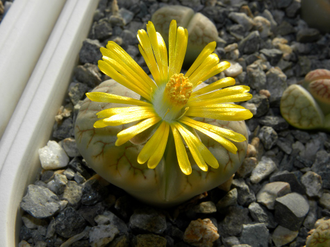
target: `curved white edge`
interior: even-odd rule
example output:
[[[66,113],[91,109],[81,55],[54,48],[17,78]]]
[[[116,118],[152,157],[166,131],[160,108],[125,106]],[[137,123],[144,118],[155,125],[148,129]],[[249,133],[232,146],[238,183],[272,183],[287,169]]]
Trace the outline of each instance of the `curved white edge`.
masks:
[[[97,0],[67,0],[64,7],[34,70],[16,108],[0,143],[0,234],[1,246],[13,247],[18,245],[18,239],[21,215],[20,202],[27,186],[34,180],[40,167],[38,153],[38,149],[44,146],[49,139],[54,122],[54,117],[62,103],[71,79],[73,68],[77,64],[79,51],[82,45],[83,40],[87,37],[92,21],[94,12],[99,1]]]
[[[2,93],[0,100],[0,110],[1,114],[0,123],[0,139],[2,135],[30,76],[34,68],[65,3],[65,0],[48,1],[42,0],[15,0],[2,22],[0,26],[0,86]]]

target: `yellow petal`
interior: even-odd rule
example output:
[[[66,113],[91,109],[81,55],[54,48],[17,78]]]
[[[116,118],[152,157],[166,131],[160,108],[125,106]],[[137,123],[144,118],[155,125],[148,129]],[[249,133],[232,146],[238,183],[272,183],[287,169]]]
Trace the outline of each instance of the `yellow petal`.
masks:
[[[190,175],[192,172],[192,170],[190,162],[181,136],[177,129],[172,125],[171,124],[171,129],[173,134],[175,145],[178,163],[181,170],[185,175]]]
[[[241,142],[246,140],[245,136],[231,130],[223,128],[209,124],[197,121],[187,117],[180,118],[180,122],[185,124],[199,131],[213,139],[219,143],[230,152],[235,153],[237,152],[237,147],[231,142],[224,138],[227,138],[233,141],[237,142]]]
[[[103,118],[103,122],[110,126],[116,126],[133,122],[141,120],[148,118],[154,117],[156,115],[154,111],[149,109],[144,109],[146,110],[141,110],[134,112],[126,112],[117,114],[104,119]]]
[[[170,24],[169,31],[169,68],[173,68],[174,66],[176,56],[175,52],[176,42],[177,28],[177,24],[176,20],[172,20]],[[171,72],[170,70],[169,77],[173,75],[173,71]]]
[[[164,120],[161,124],[150,139],[144,146],[140,153],[139,154],[137,159],[138,163],[143,164],[147,161],[148,161],[148,168],[153,169],[158,165],[164,154],[167,143],[169,132],[169,126]]]
[[[204,106],[218,104],[226,103],[231,102],[240,102],[250,100],[252,97],[252,95],[248,93],[241,93],[239,94],[235,94],[221,97],[202,100],[195,100],[197,97],[188,102],[187,106],[190,107]]]
[[[140,44],[139,45],[139,50],[145,61],[154,79],[158,86],[160,84],[160,80],[161,76],[159,68],[156,62],[149,37],[145,30],[142,29],[138,31],[137,39],[138,38]]]
[[[127,104],[145,106],[152,106],[151,104],[143,101],[127,97],[123,96],[116,95],[108,93],[100,92],[89,92],[91,93],[86,93],[86,96],[91,100],[97,102],[116,103],[123,104]]]
[[[194,107],[190,107],[188,111],[186,112],[185,116],[197,117],[215,119],[229,121],[236,121],[245,120],[251,118],[253,115],[249,110],[245,109],[233,108],[235,109],[219,108],[220,109],[214,108],[201,108],[203,107],[198,108]]]
[[[150,100],[150,93],[146,92],[146,88],[141,88],[139,84],[138,85],[134,84],[122,74],[120,73],[112,66],[115,62],[112,58],[111,60],[103,61],[104,60],[99,60],[98,65],[99,69],[105,74],[124,86],[137,93],[146,99]],[[113,62],[110,65],[109,61]],[[150,92],[150,87],[149,90]]]
[[[197,96],[199,95],[208,93],[213,91],[216,90],[226,87],[230,86],[235,85],[235,79],[231,77],[225,77],[202,88],[192,93],[191,97]]]
[[[156,87],[155,83],[152,80],[145,72],[134,60],[125,50],[116,43],[113,41],[109,41],[106,47],[108,48],[101,48],[100,50],[103,56],[106,57],[112,58],[122,65],[122,66],[127,67],[129,71],[132,71],[130,73],[134,74],[134,78],[135,77],[147,88],[151,88],[154,90]]]
[[[131,114],[140,111],[153,111],[153,107],[151,106],[140,106],[136,107],[123,107],[109,108],[98,112],[95,114],[99,117],[97,118],[107,118],[113,115],[124,113],[125,114]]]
[[[94,128],[103,128],[109,126],[105,123],[104,123],[103,119],[96,121],[93,125]]]
[[[203,157],[198,147],[199,147],[201,143],[200,141],[198,142],[194,137],[192,133],[183,127],[178,123],[174,123],[176,124],[173,124],[178,130],[188,147],[191,153],[191,154],[199,168],[203,171],[207,171],[208,170],[208,166],[207,166]]]
[[[119,146],[125,143],[131,139],[138,134],[149,128],[157,123],[162,119],[158,117],[151,117],[153,118],[149,118],[139,123],[121,131],[117,134],[117,138],[118,138],[115,144],[117,146]]]
[[[202,63],[206,58],[207,57],[214,51],[216,46],[216,42],[214,41],[206,45],[202,51],[194,62],[189,69],[185,75],[187,77],[189,77]]]
[[[181,72],[182,65],[185,57],[187,47],[188,39],[188,31],[182,27],[178,27],[177,29],[176,36],[175,45],[175,49],[173,54],[169,54],[172,59],[170,62],[169,67],[169,79],[173,74],[177,74]]]

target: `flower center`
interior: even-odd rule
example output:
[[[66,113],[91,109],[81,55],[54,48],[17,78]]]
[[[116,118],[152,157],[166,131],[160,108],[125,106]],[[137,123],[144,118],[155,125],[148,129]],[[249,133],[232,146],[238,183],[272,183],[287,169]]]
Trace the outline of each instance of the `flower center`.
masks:
[[[165,94],[167,95],[169,102],[175,106],[182,107],[187,103],[190,96],[192,92],[192,85],[187,77],[186,77],[181,73],[179,74],[174,74],[167,83],[165,89]]]
[[[159,88],[155,93],[153,97],[153,102],[154,108],[157,114],[165,121],[170,123],[184,115],[185,111],[187,110],[185,107],[192,93],[192,85],[187,77],[180,73],[181,74],[174,74],[164,86]]]

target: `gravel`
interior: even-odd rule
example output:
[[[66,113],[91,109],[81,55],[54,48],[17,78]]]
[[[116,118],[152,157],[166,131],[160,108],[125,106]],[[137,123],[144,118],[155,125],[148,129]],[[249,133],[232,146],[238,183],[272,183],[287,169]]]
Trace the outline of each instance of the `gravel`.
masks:
[[[310,70],[318,68],[330,69],[330,34],[323,34],[307,25],[300,17],[300,0],[256,1],[236,1],[133,0],[118,1],[119,9],[116,16],[111,13],[111,1],[101,0],[94,16],[94,21],[88,37],[83,43],[79,56],[80,64],[75,68],[64,106],[59,110],[54,126],[52,139],[40,154],[43,169],[33,184],[29,185],[21,203],[23,212],[19,246],[112,246],[225,246],[285,246],[296,247],[304,245],[308,231],[312,229],[317,219],[330,215],[330,148],[329,135],[323,132],[298,130],[287,124],[280,114],[279,103],[283,92],[289,85],[301,81]],[[216,51],[220,58],[231,61],[232,65],[225,74],[234,77],[238,83],[250,86],[253,99],[242,104],[253,112],[254,117],[246,122],[249,129],[249,146],[247,156],[233,180],[231,187],[226,191],[216,188],[201,195],[188,203],[166,210],[146,205],[136,200],[119,188],[100,179],[86,164],[77,149],[73,133],[73,128],[79,105],[85,93],[109,77],[102,74],[97,67],[97,62],[101,57],[99,49],[110,40],[116,41],[148,72],[147,66],[138,51],[136,33],[138,29],[143,28],[156,10],[169,4],[187,5],[210,18],[218,29],[220,39]]]

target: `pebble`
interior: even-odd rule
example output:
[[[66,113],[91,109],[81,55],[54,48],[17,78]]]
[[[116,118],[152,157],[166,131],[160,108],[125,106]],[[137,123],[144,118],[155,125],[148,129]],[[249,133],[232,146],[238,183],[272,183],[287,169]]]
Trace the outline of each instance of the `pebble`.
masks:
[[[55,141],[48,141],[47,146],[42,147],[38,150],[40,162],[43,169],[56,169],[65,167],[68,165],[69,159],[67,155],[61,146]]]
[[[80,82],[85,84],[89,87],[93,88],[100,84],[102,80],[101,78],[102,76],[98,69],[97,65],[92,64],[88,63],[83,64],[85,65],[78,65],[74,70],[74,77]]]
[[[47,218],[53,216],[60,210],[60,206],[59,199],[56,194],[55,194],[47,188],[42,186],[34,185],[29,185],[27,189],[27,193],[23,198],[20,206],[23,210],[27,212],[36,218]]]
[[[242,164],[236,173],[239,177],[245,178],[249,176],[254,168],[255,168],[258,162],[256,158],[254,157],[247,157],[249,158],[245,158]]]
[[[100,247],[105,246],[113,240],[119,232],[117,228],[114,225],[110,224],[108,225],[103,225],[95,226],[90,229],[89,236],[89,241],[92,247]]]
[[[242,74],[243,69],[241,65],[240,64],[235,62],[231,62],[231,66],[227,69],[224,71],[226,76],[231,77],[237,77],[241,72]]]
[[[60,142],[60,143],[62,147],[68,156],[72,158],[78,156],[80,156],[79,150],[78,150],[75,139],[73,138],[67,138]]]
[[[134,247],[166,247],[167,243],[166,237],[165,239],[164,237],[154,234],[138,234],[133,241],[134,245]]]
[[[193,211],[196,213],[211,214],[216,212],[217,210],[216,205],[211,201],[206,201],[204,202],[203,202],[197,205],[193,208]]]
[[[255,112],[254,117],[258,118],[265,115],[268,111],[270,107],[268,97],[264,96],[266,95],[262,95],[256,94],[252,99],[248,101],[248,103],[252,103],[254,104],[256,109],[256,114]]]
[[[330,154],[325,151],[326,150],[321,150],[316,153],[316,157],[312,167],[312,171],[313,171],[319,175],[321,176],[323,182],[322,187],[326,189],[330,189]]]
[[[76,207],[80,203],[82,195],[82,188],[74,181],[70,181],[66,184],[62,198],[68,201],[68,204],[73,207]]]
[[[263,126],[260,130],[258,137],[259,137],[266,150],[270,150],[276,143],[278,138],[278,134],[277,133],[272,127],[268,126]]]
[[[309,205],[305,198],[301,195],[297,193],[293,192],[285,195],[281,197],[276,198],[274,207],[275,211],[275,220],[281,225],[293,231],[299,230],[302,223],[309,210]]]
[[[276,131],[279,131],[288,129],[289,125],[288,124],[283,117],[279,116],[266,116],[258,119],[258,122],[262,125],[266,126],[271,127]]]
[[[108,18],[102,18],[93,24],[92,29],[92,35],[93,39],[99,40],[102,41],[108,38],[112,35],[112,27],[110,23]]]
[[[244,224],[248,224],[252,222],[252,220],[249,216],[249,211],[247,208],[240,206],[230,206],[228,209],[224,218],[219,224],[218,228],[220,236],[238,236],[242,231],[243,226]]]
[[[310,171],[308,171],[301,177],[301,181],[304,186],[305,186],[306,190],[306,194],[310,197],[321,197],[322,195],[322,180],[320,176],[314,172]]]
[[[273,103],[277,104],[278,107],[283,93],[287,87],[287,76],[280,70],[282,69],[272,67],[267,71],[266,76],[266,82],[265,89],[267,89],[270,93],[270,97],[269,99],[271,104]]]
[[[285,182],[289,184],[292,192],[296,192],[303,195],[304,193],[305,195],[305,188],[300,182],[295,174],[291,172],[287,171],[280,171],[275,173],[269,178],[270,182],[275,182],[280,181]]]
[[[243,226],[242,233],[240,239],[240,243],[243,244],[247,244],[251,246],[268,247],[268,245],[269,231],[264,223],[256,223],[254,224],[244,224]]]
[[[243,27],[245,31],[249,31],[255,24],[253,20],[244,13],[231,12],[228,16],[231,19],[237,23],[243,26]]]
[[[286,182],[270,182],[272,183],[268,183],[261,188],[256,197],[257,198],[257,202],[267,207],[268,209],[273,210],[274,208],[276,198],[285,195],[290,192],[291,192],[290,184]]]
[[[85,94],[88,90],[88,86],[85,84],[78,82],[73,82],[69,85],[68,94],[70,99],[73,104],[74,105],[75,105],[81,100],[84,98]]]
[[[299,232],[297,231],[293,231],[289,229],[279,225],[274,231],[272,235],[272,239],[276,247],[277,246],[285,246],[285,245],[290,243],[291,242],[297,237]]]
[[[278,168],[272,159],[265,156],[263,157],[262,157],[261,161],[259,161],[255,168],[254,168],[250,177],[251,182],[254,183],[258,183],[269,176],[272,173]]]
[[[102,46],[100,42],[98,40],[94,39],[95,40],[89,39],[87,39],[83,41],[83,44],[81,49],[79,53],[79,58],[80,62],[84,64],[85,63],[97,64],[98,60],[100,60],[102,57],[102,53],[101,55],[100,49]]]
[[[251,192],[249,186],[245,183],[244,179],[234,179],[232,183],[232,187],[237,189],[237,201],[239,204],[240,205],[248,205],[252,202],[256,200],[255,195],[252,190]]]
[[[264,17],[260,16],[256,16],[253,20],[255,24],[255,26],[259,33],[261,38],[267,38],[271,33],[271,22]]]
[[[186,229],[183,236],[183,240],[187,243],[188,243],[194,246],[209,246],[209,247],[213,246],[213,242],[217,240],[219,237],[218,231],[216,226],[214,225],[210,219],[206,218],[207,219],[198,219],[190,222],[189,226]]]
[[[330,210],[330,193],[329,191],[325,191],[327,192],[324,192],[319,200],[320,205],[326,209]]]
[[[130,228],[134,229],[138,229],[157,234],[161,234],[165,231],[167,226],[165,216],[161,214],[160,214],[155,210],[151,208],[147,208],[145,209],[136,209],[132,215],[129,220],[129,224]]]
[[[247,73],[246,81],[247,85],[256,90],[260,90],[264,88],[266,84],[267,78],[266,80],[266,75],[261,66],[255,62],[249,65],[248,65],[246,69]]]
[[[254,31],[252,32],[242,40],[239,42],[238,47],[239,51],[244,54],[251,54],[258,51],[260,47],[260,43],[261,41],[260,36],[258,31]]]
[[[217,211],[221,213],[223,210],[224,209],[230,207],[228,206],[233,206],[237,205],[237,202],[238,192],[236,188],[235,188],[231,190],[228,193],[218,201],[216,205],[217,209]]]

